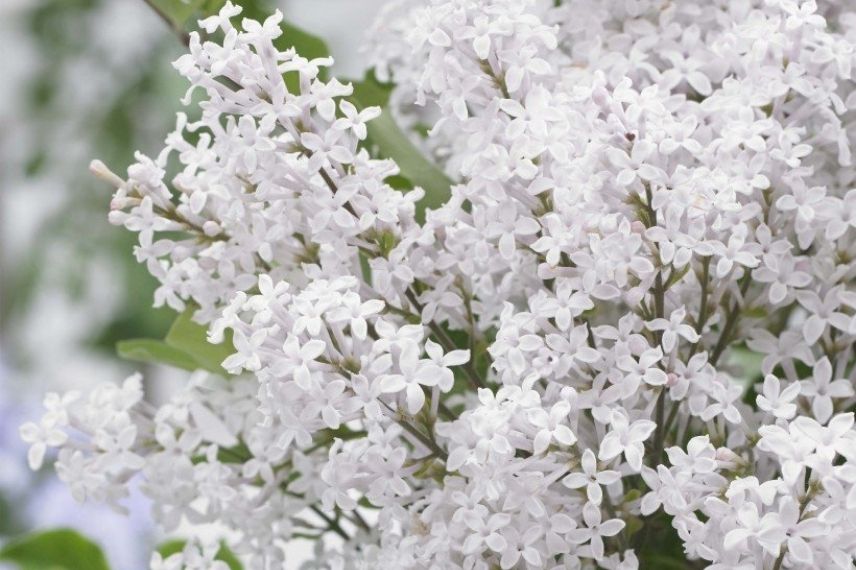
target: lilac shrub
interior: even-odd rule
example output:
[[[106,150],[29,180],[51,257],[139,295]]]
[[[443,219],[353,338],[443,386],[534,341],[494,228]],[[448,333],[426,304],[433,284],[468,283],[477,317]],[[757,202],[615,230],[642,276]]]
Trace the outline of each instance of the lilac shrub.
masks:
[[[171,401],[157,409],[144,400],[138,375],[88,395],[50,396],[44,420],[21,428],[35,468],[48,447],[59,447],[57,471],[77,498],[121,506],[131,479],[138,478],[166,532],[183,523],[217,523],[229,529],[229,544],[250,569],[282,568],[292,539],[317,539],[315,569],[620,569],[681,567],[717,569],[852,568],[856,549],[856,432],[854,428],[856,312],[856,193],[851,152],[856,5],[852,2],[777,0],[624,1],[433,0],[397,3],[384,12],[369,48],[377,76],[395,82],[390,112],[453,181],[446,203],[421,215],[422,188],[404,193],[390,186],[400,166],[377,155],[368,132],[382,110],[352,103],[353,85],[324,77],[333,60],[277,50],[281,16],[238,22],[239,8],[227,2],[218,15],[205,19],[175,67],[192,85],[184,102],[198,104],[197,119],[181,114],[162,152],[153,158],[140,154],[123,178],[96,161],[92,170],[116,188],[109,220],[140,235],[135,255],[160,282],[154,305],[192,311],[212,342],[234,348],[217,375],[198,371]],[[183,553],[153,557],[152,569],[216,568],[216,546],[190,543]],[[745,364],[747,354],[762,360],[757,376]]]

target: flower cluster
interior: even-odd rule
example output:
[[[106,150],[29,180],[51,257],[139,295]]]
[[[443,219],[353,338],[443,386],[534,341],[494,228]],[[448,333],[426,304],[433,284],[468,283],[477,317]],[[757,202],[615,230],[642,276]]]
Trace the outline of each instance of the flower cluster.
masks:
[[[116,187],[110,220],[140,234],[136,255],[162,283],[154,301],[180,310],[192,305],[214,344],[231,337],[236,352],[223,362],[224,378],[193,377],[190,387],[158,411],[142,401],[137,380],[97,392],[77,411],[75,397],[50,397],[44,421],[22,428],[36,465],[48,446],[60,447],[58,470],[77,496],[117,503],[128,481],[139,472],[160,524],[218,521],[233,531],[232,547],[252,569],[280,568],[291,538],[318,538],[317,568],[494,569],[655,568],[666,543],[679,564],[718,569],[851,568],[856,554],[856,365],[856,194],[851,149],[856,16],[842,5],[808,0],[636,1],[436,0],[398,3],[384,12],[373,50],[378,76],[396,82],[392,112],[454,182],[444,206],[417,217],[421,188],[402,194],[387,183],[399,167],[373,155],[366,126],[380,111],[347,102],[353,88],[323,74],[330,62],[275,49],[281,16],[232,24],[240,9],[230,4],[200,24],[214,41],[191,35],[190,51],[175,66],[203,96],[199,120],[182,116],[157,159],[140,156],[124,180],[97,163],[93,169]],[[191,547],[183,555],[153,560],[153,568],[197,568],[210,549]],[[181,169],[171,181],[164,180],[171,161]],[[748,360],[763,360],[757,380]],[[337,534],[345,544],[324,542],[326,534]]]

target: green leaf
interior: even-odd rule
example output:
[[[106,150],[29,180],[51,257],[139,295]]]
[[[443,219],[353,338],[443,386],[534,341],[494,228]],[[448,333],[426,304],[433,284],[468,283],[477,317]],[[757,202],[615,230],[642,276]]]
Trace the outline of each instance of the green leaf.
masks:
[[[289,22],[283,22],[282,26],[284,30],[283,34],[275,40],[274,44],[281,52],[293,47],[300,56],[310,60],[318,58],[328,57],[330,53],[324,41]],[[292,71],[284,75],[286,86],[291,93],[300,93],[300,82],[298,72]],[[319,72],[319,78],[323,81],[327,79],[327,68],[321,68]]]
[[[370,264],[368,259],[364,253],[360,251],[359,256],[359,260],[361,271],[363,278],[366,283],[371,284],[372,282],[372,272]]]
[[[689,567],[685,558],[675,559],[666,556],[656,555],[652,555],[644,559],[649,568],[656,568],[659,570],[685,570]]]
[[[156,551],[164,558],[166,558],[182,551],[186,544],[186,540],[174,539],[165,542],[157,546]]]
[[[188,22],[194,14],[206,5],[207,0],[187,0],[186,2],[182,0],[146,0],[153,9],[166,21],[170,24],[175,31],[180,32],[184,32]],[[212,11],[216,12],[216,8],[212,8]]]
[[[731,348],[728,359],[728,363],[734,370],[734,382],[742,386],[743,390],[742,401],[748,405],[754,408],[756,407],[756,395],[755,384],[762,379],[763,375],[762,370],[762,364],[764,356],[751,350],[744,346],[739,346]]]
[[[634,540],[638,545],[636,552],[640,563],[638,567],[648,569],[667,570],[678,569],[685,570],[692,567],[687,560],[684,550],[683,542],[672,525],[672,516],[666,516],[660,511],[645,518],[644,522],[638,521],[644,526],[638,531],[643,533]]]
[[[191,307],[179,316],[174,322],[166,336],[165,340],[166,344],[191,356],[198,363],[199,367],[215,373],[226,374],[220,363],[235,352],[232,342],[232,334],[227,334],[223,344],[212,344],[207,341],[207,328],[191,320],[195,309]]]
[[[131,339],[117,342],[116,347],[118,355],[122,358],[127,360],[150,363],[159,363],[191,371],[200,368],[199,364],[192,356],[181,350],[169,345],[163,341],[152,339]]]
[[[393,85],[388,83],[382,83],[376,77],[373,70],[369,70],[361,81],[352,81],[354,88],[354,93],[353,97],[359,99],[360,104],[365,107],[372,106],[384,107],[388,106],[389,100]]]
[[[319,37],[312,34],[288,21],[283,21],[281,25],[284,31],[280,37],[275,40],[275,44],[278,49],[282,51],[293,47],[301,57],[311,60],[313,59],[329,57],[330,53],[329,49],[324,40]]]
[[[390,87],[378,83],[370,73],[363,81],[353,82],[354,92],[350,99],[360,110],[376,105],[382,107],[382,115],[367,123],[368,135],[366,142],[375,155],[396,161],[401,173],[395,180],[387,180],[396,189],[412,188],[418,186],[424,189],[425,195],[417,207],[417,216],[420,221],[424,220],[426,208],[436,209],[447,201],[451,194],[450,189],[452,182],[439,167],[427,158],[411,141],[395,122],[391,114],[385,107],[388,102]]]
[[[229,566],[231,570],[242,570],[243,566],[240,562],[226,545],[221,543],[221,546],[215,558],[224,562]],[[177,539],[168,541],[158,546],[157,551],[162,557],[166,558],[171,555],[182,551],[186,544],[186,540]]]
[[[222,544],[216,558],[223,561],[227,563],[231,570],[242,570],[243,566],[234,554],[229,548]]]
[[[752,386],[754,382],[762,376],[762,371],[761,366],[764,358],[763,354],[757,353],[745,347],[741,346],[732,348],[729,359],[729,364],[733,365],[736,369],[737,374],[735,379],[747,388]]]
[[[9,543],[0,550],[0,560],[16,564],[23,570],[109,570],[108,564],[101,550],[97,545],[73,530],[67,529],[59,529],[27,535]]]
[[[207,328],[192,321],[193,310],[192,306],[174,320],[164,340],[150,339],[132,339],[120,341],[116,344],[117,353],[120,357],[128,360],[163,364],[186,370],[204,369],[217,374],[226,375],[226,371],[222,368],[221,363],[234,352],[231,332],[228,330],[223,343],[213,345],[207,341]]]

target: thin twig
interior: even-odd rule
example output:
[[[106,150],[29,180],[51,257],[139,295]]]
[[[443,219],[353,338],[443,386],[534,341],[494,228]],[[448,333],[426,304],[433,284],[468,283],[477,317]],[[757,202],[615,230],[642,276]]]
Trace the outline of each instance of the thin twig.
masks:
[[[347,541],[351,538],[337,522],[322,511],[315,505],[310,505],[309,508],[318,516],[323,519],[328,526],[328,529],[340,535],[343,539]]]
[[[729,310],[726,316],[726,320],[717,343],[712,352],[710,360],[710,364],[715,366],[717,362],[729,344],[730,340],[739,320],[741,305],[741,299],[735,299],[734,303]],[[750,276],[751,272],[747,271],[743,278],[740,287],[740,297],[744,298],[751,282]]]
[[[166,13],[161,10],[152,0],[143,0],[161,19],[169,27],[182,43],[185,47],[189,47],[190,43],[190,36],[186,31],[179,29]]]

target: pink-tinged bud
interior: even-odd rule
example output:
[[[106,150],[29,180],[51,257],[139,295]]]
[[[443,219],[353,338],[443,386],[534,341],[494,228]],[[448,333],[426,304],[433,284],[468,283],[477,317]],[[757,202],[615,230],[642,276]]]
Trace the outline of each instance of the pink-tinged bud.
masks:
[[[672,387],[676,385],[678,381],[678,375],[673,372],[669,372],[668,374],[667,372],[667,377],[666,386],[668,387]]]
[[[639,234],[643,234],[646,230],[644,223],[638,220],[636,220],[631,223],[631,232]]]
[[[730,449],[725,447],[721,447],[716,450],[715,458],[721,469],[734,469],[743,463],[743,459],[733,451]]]

